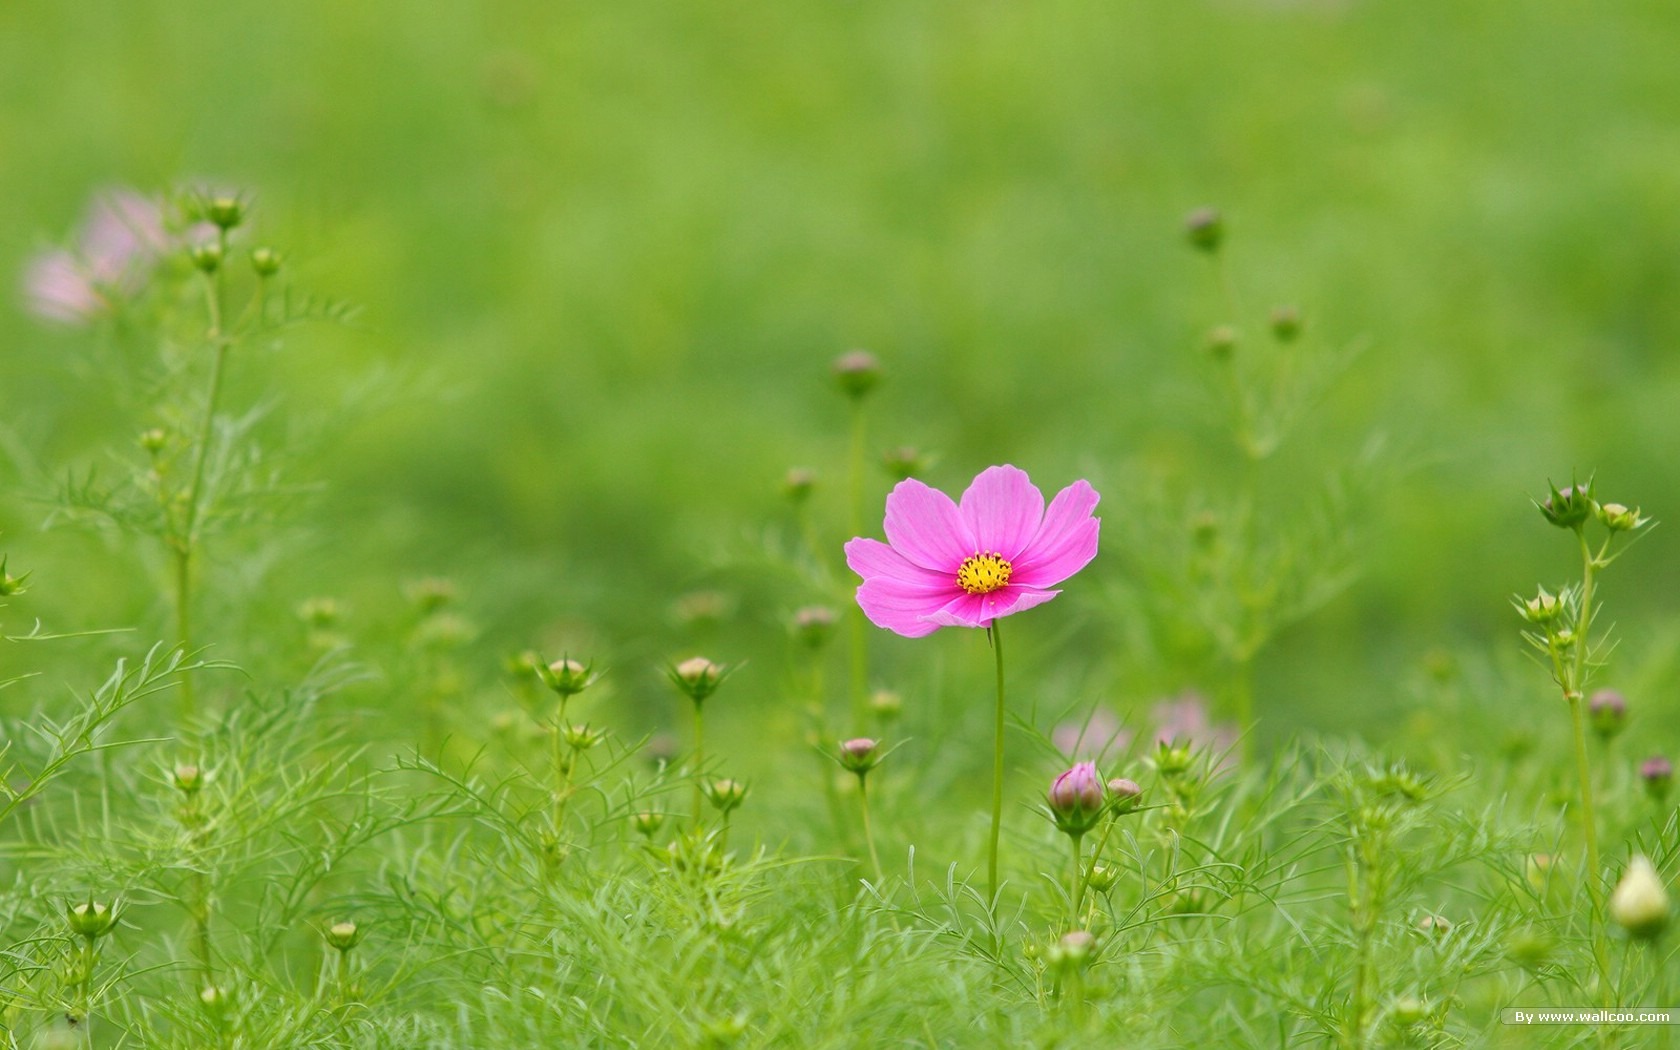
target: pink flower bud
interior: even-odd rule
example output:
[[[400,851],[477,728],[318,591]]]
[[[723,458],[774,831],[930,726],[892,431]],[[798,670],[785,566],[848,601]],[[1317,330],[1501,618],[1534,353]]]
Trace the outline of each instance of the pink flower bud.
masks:
[[[1048,799],[1053,817],[1061,830],[1071,835],[1080,835],[1092,827],[1104,809],[1105,791],[1103,782],[1093,762],[1079,762],[1055,779],[1048,794]]]

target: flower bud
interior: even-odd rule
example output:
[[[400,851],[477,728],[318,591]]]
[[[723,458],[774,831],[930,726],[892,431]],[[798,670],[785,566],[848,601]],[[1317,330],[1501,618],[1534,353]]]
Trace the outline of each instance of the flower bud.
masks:
[[[1210,253],[1217,251],[1221,244],[1224,236],[1223,220],[1220,212],[1211,207],[1202,207],[1190,212],[1183,223],[1186,236],[1192,246],[1199,250]]]
[[[1619,503],[1598,504],[1595,509],[1598,520],[1611,532],[1633,531],[1648,523],[1648,519],[1642,517],[1637,508],[1631,509]]]
[[[807,606],[797,610],[793,617],[793,629],[797,638],[811,649],[819,649],[829,640],[837,619],[835,611],[825,606]]]
[[[1082,929],[1068,932],[1061,937],[1055,946],[1059,954],[1058,962],[1074,966],[1082,966],[1090,957],[1096,948],[1096,939],[1092,933]]]
[[[1584,485],[1576,483],[1562,489],[1551,487],[1549,497],[1536,504],[1548,521],[1557,527],[1573,529],[1579,528],[1595,512],[1596,504],[1592,495],[1591,479]]]
[[[283,260],[281,255],[270,247],[260,247],[252,250],[250,256],[252,267],[255,273],[262,278],[271,277],[278,273]]]
[[[322,629],[333,627],[340,621],[342,613],[336,600],[329,597],[308,598],[297,607],[298,618],[311,628]]]
[[[815,472],[808,468],[791,468],[783,479],[783,494],[792,503],[796,505],[803,504],[813,491],[816,481]]]
[[[1443,916],[1432,914],[1422,916],[1418,923],[1418,929],[1424,933],[1439,936],[1444,936],[1451,931],[1453,924]]]
[[[889,450],[883,454],[882,464],[885,470],[896,482],[923,475],[929,470],[933,462],[932,458],[912,446],[901,446]]]
[[[1667,889],[1651,862],[1642,855],[1634,855],[1625,874],[1608,901],[1611,919],[1638,939],[1650,939],[1659,934],[1669,921],[1671,908]]]
[[[1076,837],[1084,834],[1097,822],[1105,806],[1105,788],[1093,762],[1079,762],[1056,778],[1048,793],[1049,806],[1057,827],[1065,833]]]
[[[842,355],[834,361],[832,370],[837,384],[845,394],[855,400],[861,400],[878,384],[882,376],[881,365],[874,355],[862,350],[853,350]]]
[[[889,722],[899,717],[902,713],[902,697],[896,692],[885,689],[880,689],[873,692],[869,701],[870,710],[883,722]]]
[[[1205,337],[1205,350],[1211,359],[1220,363],[1228,362],[1234,355],[1239,341],[1239,335],[1235,328],[1228,325],[1219,325],[1209,330]]]
[[[1627,711],[1625,697],[1615,690],[1605,689],[1595,692],[1590,698],[1588,708],[1589,717],[1592,728],[1602,738],[1607,740],[1615,736],[1624,728],[1627,718]]]
[[[714,693],[727,673],[724,667],[702,657],[693,657],[678,664],[668,670],[668,676],[677,689],[698,705]]]
[[[1390,1016],[1395,1024],[1405,1027],[1415,1025],[1427,1018],[1429,1013],[1427,1004],[1421,999],[1415,996],[1406,995],[1394,999],[1390,1005]]]
[[[1096,864],[1090,870],[1088,881],[1089,888],[1098,893],[1106,893],[1117,883],[1119,874],[1118,869],[1108,865]]]
[[[212,984],[204,987],[199,994],[200,1001],[207,1010],[213,1013],[220,1013],[226,1006],[229,997],[227,991],[219,986]]]
[[[881,760],[878,741],[870,738],[853,738],[840,743],[839,758],[842,768],[861,776],[873,769]]]
[[[537,675],[545,685],[564,700],[585,690],[599,678],[594,674],[591,667],[569,658],[563,658],[546,665],[538,664]]]
[[[1525,620],[1540,627],[1556,621],[1566,612],[1564,603],[1560,596],[1551,594],[1541,587],[1534,598],[1523,600],[1519,606],[1519,612]]]
[[[735,780],[724,778],[707,782],[702,789],[707,798],[721,814],[727,815],[742,804],[748,792],[747,786]]]
[[[202,788],[205,781],[204,773],[199,766],[192,764],[177,764],[172,771],[172,782],[176,789],[189,796],[198,793]]]
[[[583,751],[593,749],[603,741],[605,734],[604,730],[593,729],[586,724],[566,724],[561,731],[562,739],[566,746],[575,751]]]
[[[25,593],[27,589],[25,585],[29,572],[15,578],[6,571],[7,563],[6,557],[0,557],[0,598],[13,596]]]
[[[1670,760],[1660,755],[1653,755],[1642,762],[1639,768],[1639,774],[1648,793],[1654,799],[1660,802],[1666,798],[1671,788],[1673,777],[1673,769]]]
[[[204,217],[210,222],[225,231],[238,227],[244,220],[246,213],[245,205],[237,197],[227,196],[216,196],[207,201],[204,208]]]
[[[1163,740],[1159,743],[1153,761],[1157,770],[1163,777],[1172,778],[1183,776],[1192,768],[1194,756],[1191,748],[1187,745],[1172,743]]]
[[[207,275],[215,273],[221,266],[224,256],[223,248],[216,241],[193,246],[189,252],[189,257],[194,268]]]
[[[442,578],[425,578],[412,581],[404,587],[404,594],[411,603],[416,606],[421,615],[429,615],[438,611],[455,600],[457,591],[453,581]]]
[[[1134,780],[1126,778],[1114,778],[1107,781],[1106,788],[1112,810],[1116,816],[1131,812],[1141,803],[1142,789]]]
[[[638,833],[650,838],[660,830],[664,823],[666,817],[663,813],[655,811],[643,811],[633,815],[631,819],[632,826]]]
[[[167,444],[167,432],[162,428],[154,427],[143,431],[139,437],[139,446],[149,454],[154,456],[163,451]]]
[[[1283,305],[1274,308],[1270,314],[1270,325],[1272,333],[1278,341],[1286,343],[1294,341],[1300,334],[1303,324],[1299,309],[1292,305]]]
[[[342,921],[332,925],[324,932],[324,936],[329,946],[343,953],[352,949],[359,942],[360,934],[357,925],[350,921]]]
[[[1549,882],[1555,859],[1550,854],[1538,853],[1527,857],[1525,864],[1525,877],[1530,886],[1537,892],[1544,892]]]
[[[109,933],[116,926],[117,916],[115,906],[96,902],[89,898],[88,902],[66,906],[67,918],[72,931],[91,942]]]

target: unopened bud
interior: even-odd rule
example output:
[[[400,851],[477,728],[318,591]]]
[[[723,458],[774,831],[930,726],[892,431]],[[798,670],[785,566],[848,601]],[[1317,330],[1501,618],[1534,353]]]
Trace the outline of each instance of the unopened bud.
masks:
[[[1129,778],[1114,778],[1107,781],[1106,787],[1113,813],[1118,816],[1132,811],[1141,803],[1142,787]]]
[[[1229,361],[1234,355],[1239,341],[1237,330],[1229,325],[1219,325],[1209,330],[1205,337],[1205,349],[1211,359],[1221,363]]]
[[[246,210],[245,205],[238,198],[229,196],[217,196],[205,203],[204,214],[206,219],[224,231],[238,227],[245,218]]]
[[[5,557],[0,557],[0,598],[15,596],[27,592],[26,582],[30,573],[25,573],[21,576],[12,576],[6,571],[7,561]]]
[[[1089,888],[1098,893],[1106,893],[1117,883],[1119,874],[1118,869],[1108,865],[1096,864],[1090,870],[1088,881]]]
[[[1646,524],[1648,519],[1643,518],[1637,508],[1631,509],[1620,503],[1606,503],[1597,505],[1596,516],[1601,523],[1612,532],[1632,531]]]
[[[1193,764],[1193,753],[1190,746],[1162,741],[1158,745],[1153,761],[1156,769],[1163,777],[1175,778],[1188,773]]]
[[[177,764],[172,771],[172,781],[175,787],[184,794],[193,795],[199,792],[203,786],[205,779],[204,774],[199,766],[192,764]]]
[[[1595,692],[1590,698],[1588,708],[1590,722],[1594,731],[1602,738],[1607,740],[1618,734],[1625,726],[1627,718],[1627,708],[1625,698],[1615,690],[1605,689]]]
[[[1535,597],[1520,601],[1519,612],[1529,623],[1541,626],[1557,621],[1565,611],[1564,603],[1560,596],[1549,593],[1542,586]]]
[[[1443,936],[1451,931],[1453,924],[1443,916],[1432,914],[1421,917],[1418,923],[1419,930],[1427,934]]]
[[[1281,342],[1293,342],[1299,335],[1303,326],[1302,316],[1298,308],[1291,305],[1283,305],[1272,309],[1270,316],[1270,327],[1275,338]]]
[[[899,717],[902,713],[902,698],[896,691],[881,689],[872,693],[869,702],[870,709],[876,716],[884,722],[889,722]]]
[[[1217,251],[1223,241],[1224,231],[1223,219],[1219,211],[1211,207],[1202,207],[1190,212],[1183,223],[1186,236],[1192,246],[1199,250],[1210,253]]]
[[[563,658],[546,665],[538,665],[538,676],[546,686],[564,700],[583,691],[595,682],[598,676],[593,673],[591,667],[570,658]]]
[[[260,247],[252,250],[250,257],[254,272],[260,277],[265,278],[272,277],[280,270],[282,262],[282,256],[273,249],[266,247]]]
[[[1080,836],[1094,826],[1103,811],[1106,802],[1104,785],[1093,762],[1079,762],[1056,778],[1047,795],[1052,816],[1058,828],[1071,836]]]
[[[213,242],[193,246],[190,250],[189,255],[192,265],[201,272],[207,274],[214,274],[220,267],[223,261],[224,253],[220,244]]]
[[[562,740],[571,750],[582,751],[593,749],[603,741],[605,734],[604,730],[593,729],[586,724],[578,723],[565,725],[562,731]]]
[[[815,472],[808,468],[791,468],[783,479],[783,494],[793,504],[798,505],[804,503],[814,489],[816,481]]]
[[[664,823],[666,817],[663,813],[655,811],[643,811],[633,815],[631,819],[632,826],[638,833],[650,838],[660,830]]]
[[[1536,504],[1546,519],[1556,527],[1574,529],[1579,528],[1595,511],[1596,504],[1593,498],[1590,478],[1585,485],[1576,483],[1562,489],[1551,487],[1548,497]]]
[[[880,763],[879,742],[870,738],[853,738],[841,743],[839,749],[839,760],[844,769],[862,776]]]
[[[821,648],[828,640],[832,634],[837,618],[835,611],[827,606],[806,606],[794,612],[792,624],[795,636],[807,646],[813,649]]]
[[[91,897],[87,902],[67,906],[66,911],[68,922],[73,932],[91,941],[107,934],[115,927],[117,920],[115,906],[93,901]]]
[[[932,458],[914,447],[908,446],[902,446],[887,450],[883,455],[882,463],[885,470],[896,482],[919,476],[926,473],[932,465]]]
[[[1665,800],[1672,786],[1673,768],[1669,759],[1660,755],[1654,755],[1643,761],[1639,769],[1639,774],[1647,792],[1659,802]]]
[[[167,445],[167,432],[161,428],[150,428],[140,433],[139,440],[140,447],[149,454],[155,455],[163,450]]]
[[[714,693],[726,674],[726,668],[702,657],[692,657],[669,669],[668,676],[678,690],[688,697],[698,705]]]
[[[1630,862],[1628,870],[1611,895],[1609,902],[1609,912],[1612,920],[1638,939],[1651,939],[1661,932],[1669,921],[1671,908],[1668,892],[1655,868],[1647,858],[1636,854]]]
[[[748,792],[747,786],[737,781],[725,778],[710,781],[703,786],[703,792],[711,803],[720,813],[727,815],[742,804]]]
[[[855,400],[860,400],[878,384],[882,376],[882,370],[878,359],[871,353],[861,350],[853,350],[838,357],[832,367],[833,375],[842,392]]]
[[[1063,935],[1056,945],[1060,952],[1060,958],[1065,964],[1082,965],[1089,959],[1096,947],[1096,937],[1087,930],[1074,930]]]
[[[451,580],[433,577],[413,580],[404,587],[405,596],[415,606],[422,615],[429,615],[438,611],[455,600],[457,592],[455,584]]]
[[[359,942],[360,934],[357,925],[350,921],[342,921],[332,925],[325,931],[324,936],[328,945],[342,953],[350,951]]]

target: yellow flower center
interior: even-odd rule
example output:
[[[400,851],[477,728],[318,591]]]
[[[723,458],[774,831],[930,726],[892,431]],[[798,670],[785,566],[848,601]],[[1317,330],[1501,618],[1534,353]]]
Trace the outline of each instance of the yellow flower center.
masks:
[[[957,582],[968,594],[987,594],[1001,589],[1009,583],[1012,571],[1011,563],[994,552],[976,553],[965,559],[957,570]]]

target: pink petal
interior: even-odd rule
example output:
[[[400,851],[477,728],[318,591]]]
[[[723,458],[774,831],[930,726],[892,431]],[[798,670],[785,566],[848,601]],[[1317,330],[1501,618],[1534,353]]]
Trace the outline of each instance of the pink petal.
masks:
[[[1088,564],[1097,554],[1100,519],[1093,517],[1092,512],[1100,498],[1088,482],[1081,480],[1060,491],[1052,501],[1035,536],[1014,562],[1011,582],[1031,587],[1051,586],[1068,578]]]
[[[844,550],[848,567],[865,581],[882,576],[889,577],[906,584],[916,584],[932,589],[944,591],[956,586],[954,574],[948,572],[937,573],[912,563],[887,544],[869,538],[855,538],[845,544]]]
[[[960,513],[971,529],[979,550],[996,552],[1012,562],[1027,546],[1039,529],[1044,512],[1044,499],[1025,472],[1011,465],[989,467],[978,475],[961,497]]]
[[[929,621],[928,615],[938,611],[951,600],[951,592],[930,593],[887,576],[876,576],[865,581],[857,590],[857,601],[865,616],[875,625],[907,637],[919,637],[933,632],[939,625]]]
[[[1061,592],[1011,586],[998,591],[981,595],[961,594],[926,619],[941,626],[987,627],[995,619],[1042,604]]]
[[[27,308],[42,319],[71,324],[84,323],[103,310],[106,304],[86,275],[67,251],[55,250],[38,255],[28,263],[23,282]]]
[[[906,559],[926,569],[953,574],[962,561],[977,550],[971,531],[960,515],[956,504],[946,495],[913,478],[898,483],[887,497],[884,530],[893,548]]]

